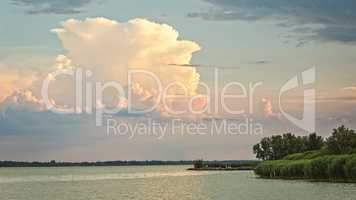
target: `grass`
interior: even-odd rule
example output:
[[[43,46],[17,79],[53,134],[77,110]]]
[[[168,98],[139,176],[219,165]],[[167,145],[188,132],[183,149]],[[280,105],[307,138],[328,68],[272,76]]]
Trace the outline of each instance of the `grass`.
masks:
[[[282,158],[282,160],[295,160],[312,159],[320,157],[329,154],[324,150],[318,150],[314,151],[309,151],[301,153],[297,153],[288,155]]]
[[[294,154],[286,156],[281,160],[269,161],[265,161],[259,164],[255,169],[255,173],[261,177],[266,178],[298,179],[323,180],[333,181],[356,182],[356,154],[338,155],[324,155],[324,152],[313,151],[315,152],[310,152]]]

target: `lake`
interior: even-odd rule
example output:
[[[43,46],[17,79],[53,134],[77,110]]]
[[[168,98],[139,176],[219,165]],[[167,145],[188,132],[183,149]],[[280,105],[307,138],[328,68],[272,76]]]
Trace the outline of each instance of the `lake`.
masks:
[[[0,200],[20,200],[24,199],[33,200],[86,200],[97,199],[101,200],[126,199],[145,199],[149,200],[162,199],[172,200],[197,199],[207,200],[211,199],[252,200],[295,200],[299,199],[304,200],[351,200],[356,198],[356,184],[329,183],[316,183],[301,181],[293,181],[271,180],[260,179],[255,176],[253,172],[240,171],[216,172],[187,171],[188,166],[126,166],[124,167],[79,167],[57,168],[4,168],[0,169]]]

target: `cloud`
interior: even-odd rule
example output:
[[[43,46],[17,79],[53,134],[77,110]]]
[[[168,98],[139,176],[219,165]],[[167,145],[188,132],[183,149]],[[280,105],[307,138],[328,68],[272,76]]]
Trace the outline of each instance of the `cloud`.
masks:
[[[64,48],[68,51],[67,57],[76,65],[87,68],[93,71],[94,75],[101,80],[116,80],[127,84],[127,73],[128,69],[142,69],[150,71],[158,75],[161,81],[166,84],[172,81],[179,81],[189,88],[189,93],[194,95],[199,79],[199,74],[192,68],[173,67],[168,65],[170,63],[189,63],[193,53],[201,49],[198,44],[190,41],[178,40],[179,33],[170,26],[163,24],[157,24],[144,19],[136,19],[121,23],[116,21],[103,18],[89,18],[83,21],[71,19],[64,22],[63,27],[53,30],[58,36],[62,43]],[[146,82],[139,84],[147,86],[153,85]],[[141,76],[136,80],[144,80]]]
[[[277,26],[283,27],[289,29],[301,41],[310,40],[333,41],[348,43],[356,41],[356,12],[356,2],[352,0],[327,1],[323,0],[272,0],[268,1],[254,0],[203,0],[213,5],[210,11],[202,12],[197,12],[189,13],[187,17],[200,18],[207,20],[237,20],[250,21],[273,20]]]
[[[45,105],[42,100],[41,100],[34,96],[30,90],[27,90],[23,91],[18,91],[14,92],[11,96],[9,96],[2,102],[0,106],[3,112],[3,115],[5,115],[7,109],[20,110],[37,111],[41,111],[45,110]]]
[[[168,25],[155,23],[144,19],[134,19],[127,22],[120,22],[103,18],[89,18],[83,21],[72,19],[65,21],[60,28],[53,29],[52,31],[57,34],[67,52],[66,58],[61,57],[56,59],[68,64],[70,58],[70,64],[91,70],[97,81],[109,81],[113,80],[132,90],[138,98],[137,103],[156,102],[160,95],[157,83],[159,82],[163,88],[170,87],[166,94],[173,95],[182,94],[183,90],[186,96],[193,96],[197,95],[197,87],[199,82],[200,76],[195,68],[191,68],[176,66],[171,66],[170,63],[189,64],[192,57],[193,53],[200,50],[199,45],[194,42],[179,39],[179,33],[172,27]],[[141,73],[132,76],[132,84],[129,88],[127,75],[129,70],[137,70],[139,69],[154,74],[154,76]],[[173,83],[179,83],[179,86],[172,84]]]
[[[71,60],[66,57],[65,55],[58,55],[55,60],[54,68],[59,69],[67,69],[74,68],[74,66]]]
[[[12,0],[12,1],[15,5],[24,6],[28,8],[28,13],[31,14],[43,14],[41,13],[50,14],[75,14],[79,13],[83,11],[82,8],[87,5],[94,1],[95,0]]]
[[[8,66],[0,65],[0,113],[4,116],[7,110],[10,109],[20,111],[41,112],[47,109],[40,94],[41,92],[43,80],[48,76],[50,77],[53,70],[74,68],[75,67],[67,57],[63,55],[58,55],[55,60],[53,66],[48,66],[47,68],[37,69],[27,69],[15,66]],[[50,96],[60,97],[64,97],[69,105],[72,99],[72,95],[74,88],[72,79],[60,79],[57,81],[53,77],[50,90]],[[49,104],[56,106],[56,102],[51,98]],[[67,103],[59,107],[59,109],[67,108]]]
[[[356,96],[338,96],[334,97],[321,97],[317,98],[317,102],[323,103],[334,102],[340,103],[341,102],[356,102]]]
[[[104,99],[95,99],[93,108],[116,107],[126,109],[130,103],[132,108],[139,110],[157,105],[155,112],[166,113],[167,108],[157,104],[157,102],[163,103],[161,98],[164,93],[172,96],[177,95],[181,96],[169,99],[169,106],[180,108],[188,108],[190,100],[194,97],[192,104],[194,112],[203,108],[205,98],[197,93],[197,89],[200,77],[195,68],[191,68],[169,65],[175,63],[189,64],[193,53],[201,49],[195,42],[179,39],[179,33],[172,27],[168,25],[155,23],[144,19],[134,19],[127,22],[120,22],[103,18],[89,18],[83,21],[72,19],[63,22],[62,26],[52,30],[59,38],[67,52],[66,54],[57,56],[53,65],[46,68],[41,68],[41,72],[24,83],[26,76],[7,70],[0,75],[4,77],[0,81],[5,82],[1,84],[2,96],[0,102],[1,106],[28,110],[41,111],[45,110],[41,97],[42,82],[47,76],[51,81],[49,89],[50,103],[60,108],[67,108],[75,106],[76,92],[73,77],[59,76],[54,77],[54,71],[65,69],[77,69],[90,70],[92,75],[84,80],[91,82],[95,87],[95,82],[103,84],[114,81],[122,86],[124,94],[118,94],[116,90],[104,90]],[[144,70],[144,72],[134,74],[129,85],[128,78],[128,70]],[[133,94],[133,99],[127,100],[129,91]],[[87,97],[83,92],[83,99],[85,102]],[[159,88],[158,84],[167,91],[163,91]],[[83,105],[83,109],[88,109],[88,105]]]
[[[343,90],[356,91],[356,87],[354,86],[350,86],[348,87],[344,87]]]
[[[36,80],[36,77],[34,73],[27,70],[18,69],[14,69],[9,67],[3,66],[0,65],[0,71],[1,69],[0,78],[0,102],[4,101],[5,98],[15,92],[28,87]]]
[[[268,60],[258,60],[253,62],[250,64],[261,65],[269,64],[272,62]]]
[[[274,117],[280,117],[280,114],[274,112],[273,109],[272,102],[269,100],[265,98],[262,98],[261,100],[263,104],[263,112],[266,118],[267,116],[267,118]]]
[[[264,115],[267,117],[273,116],[273,112],[272,105],[271,101],[268,100],[264,98],[262,98],[262,101],[264,105]]]

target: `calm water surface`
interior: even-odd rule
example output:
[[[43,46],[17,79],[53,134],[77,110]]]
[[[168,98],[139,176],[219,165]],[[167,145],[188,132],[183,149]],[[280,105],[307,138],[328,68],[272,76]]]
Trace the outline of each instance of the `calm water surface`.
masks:
[[[49,168],[6,168],[0,169],[0,200],[20,200],[24,199],[33,200],[89,200],[93,199],[104,200],[145,199],[149,200],[162,199],[172,200],[197,199],[207,200],[211,199],[252,200],[293,200],[297,199],[306,200],[356,200],[356,184],[315,183],[299,181],[266,180],[256,178],[252,172],[193,172],[184,170],[189,166],[146,166],[144,167],[89,167]]]

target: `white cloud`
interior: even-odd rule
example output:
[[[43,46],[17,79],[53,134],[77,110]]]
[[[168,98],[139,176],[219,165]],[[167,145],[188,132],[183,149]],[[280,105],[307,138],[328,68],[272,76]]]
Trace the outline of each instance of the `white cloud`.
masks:
[[[62,68],[73,65],[91,70],[94,78],[98,81],[116,81],[126,88],[132,89],[133,93],[139,98],[137,102],[153,102],[161,95],[158,91],[157,80],[160,82],[163,88],[167,87],[171,82],[179,82],[186,90],[186,96],[192,96],[197,95],[197,87],[200,77],[195,68],[189,68],[169,65],[172,63],[189,64],[192,54],[200,49],[199,45],[191,41],[179,40],[179,33],[171,26],[164,24],[159,24],[143,19],[134,19],[127,22],[119,22],[103,18],[89,18],[83,21],[72,19],[63,22],[62,27],[51,30],[57,34],[68,54],[57,58],[59,62],[58,68]],[[156,79],[143,74],[133,75],[133,85],[128,86],[127,74],[130,69],[140,69],[151,72],[157,76]],[[171,87],[169,91],[170,96],[180,93],[182,88]]]
[[[263,102],[264,106],[264,115],[267,117],[269,117],[273,115],[272,105],[270,101],[264,98],[263,97],[261,101]]]
[[[345,90],[356,91],[356,87],[355,86],[351,86],[349,87],[344,87],[343,90]]]
[[[74,68],[72,61],[64,55],[58,55],[55,60],[54,68],[57,69],[63,69]]]
[[[122,23],[104,18],[89,18],[83,21],[71,19],[64,22],[61,28],[52,29],[58,36],[68,53],[67,57],[76,65],[90,69],[99,80],[115,80],[119,81],[123,84],[127,83],[127,73],[128,69],[138,68],[147,70],[153,72],[158,75],[161,81],[166,84],[172,81],[181,81],[189,90],[189,94],[195,94],[196,89],[199,78],[199,74],[192,68],[174,67],[167,65],[171,63],[189,63],[193,53],[200,49],[199,45],[190,41],[178,40],[179,33],[173,27],[163,24],[159,24],[143,19],[135,19]],[[147,87],[153,87],[151,81],[141,77],[137,77],[135,81]]]
[[[22,91],[18,91],[14,92],[11,96],[9,96],[0,104],[1,106],[2,115],[5,115],[7,109],[17,110],[24,111],[22,110],[33,111],[42,111],[45,109],[45,105],[41,100],[34,96],[30,90],[26,90]]]
[[[33,72],[31,72],[27,70],[13,69],[8,68],[10,67],[2,66],[0,63],[0,68],[1,72],[0,77],[0,103],[5,100],[6,97],[12,94],[16,91],[29,87],[36,79],[36,77]]]
[[[263,98],[261,99],[263,100],[261,100],[263,104],[263,110],[265,117],[280,117],[280,114],[274,112],[273,109],[272,103],[269,99]]]
[[[198,85],[200,76],[194,67],[190,68],[169,65],[173,63],[189,64],[194,52],[200,50],[199,45],[194,42],[179,39],[179,33],[171,26],[152,22],[145,19],[134,19],[127,22],[119,22],[103,18],[89,18],[83,21],[72,19],[63,22],[62,27],[52,30],[58,36],[67,52],[65,55],[57,55],[54,65],[42,70],[42,75],[37,75],[29,78],[12,72],[4,75],[0,90],[4,91],[0,97],[0,103],[5,100],[5,104],[12,107],[26,108],[33,105],[35,110],[42,109],[40,94],[43,79],[47,76],[53,76],[50,72],[59,69],[83,68],[92,71],[91,81],[99,81],[103,83],[107,81],[115,81],[121,84],[126,91],[130,89],[134,97],[132,107],[152,106],[162,94],[158,89],[157,82],[158,80],[163,89],[176,81],[180,84],[169,88],[166,92],[170,95],[180,95],[185,90],[186,99],[170,99],[170,106],[188,107],[190,98],[194,98],[193,109],[196,110],[202,107],[205,98],[196,98]],[[48,95],[61,107],[69,107],[74,105],[75,91],[73,78],[59,77],[52,77]],[[101,100],[103,105],[127,107],[129,103],[126,98],[119,97],[111,91]],[[132,85],[128,85],[127,73],[132,69],[141,69],[152,73],[156,77],[149,77],[143,74],[135,74],[132,78]],[[158,105],[156,111],[166,112],[162,105]],[[24,99],[18,103],[17,99]]]

